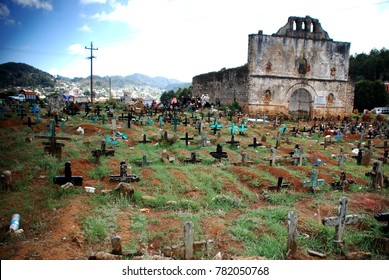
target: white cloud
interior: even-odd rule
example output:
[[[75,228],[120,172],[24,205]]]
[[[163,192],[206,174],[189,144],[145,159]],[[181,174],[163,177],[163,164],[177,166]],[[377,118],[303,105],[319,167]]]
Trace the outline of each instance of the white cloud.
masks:
[[[10,15],[10,11],[6,4],[0,3],[0,18],[6,18]]]
[[[105,4],[106,2],[106,0],[80,0],[80,3],[85,5],[90,4],[97,3],[101,4]]]
[[[73,44],[69,46],[68,46],[67,50],[68,50],[70,54],[77,55],[85,54],[85,47],[80,44]]]
[[[91,32],[91,30],[89,26],[85,24],[86,25],[84,25],[81,27],[77,28],[77,30],[84,32]]]
[[[389,25],[389,10],[382,5],[377,5],[375,0],[328,0],[323,6],[313,1],[305,1],[301,0],[289,1],[276,0],[266,3],[256,0],[225,1],[213,0],[133,0],[121,3],[111,0],[108,5],[100,7],[104,10],[92,16],[95,20],[125,23],[127,27],[121,27],[121,33],[105,33],[104,37],[93,38],[94,45],[100,49],[94,53],[97,57],[93,63],[95,75],[125,75],[138,72],[153,76],[159,75],[191,82],[192,77],[205,72],[216,71],[224,67],[228,68],[241,66],[247,62],[247,53],[248,35],[262,30],[264,34],[270,35],[277,32],[279,28],[286,24],[289,16],[309,16],[319,19],[323,27],[335,41],[351,42],[351,53],[369,52],[373,47],[380,48],[389,46],[389,37],[381,35],[384,28]],[[88,63],[84,58],[74,65],[74,71],[67,71],[75,75],[85,76],[89,75]],[[80,44],[79,51],[85,56],[89,55]],[[99,37],[104,31],[99,30]]]
[[[50,1],[35,0],[13,0],[13,2],[20,5],[24,7],[33,7],[37,9],[43,9],[49,11],[50,11],[54,8],[53,7]]]

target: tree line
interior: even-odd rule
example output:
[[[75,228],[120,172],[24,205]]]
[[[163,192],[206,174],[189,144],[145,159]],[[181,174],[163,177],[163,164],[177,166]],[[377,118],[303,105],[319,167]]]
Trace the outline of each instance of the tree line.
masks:
[[[389,105],[389,94],[386,90],[384,82],[389,82],[389,50],[385,48],[379,50],[375,49],[371,50],[369,54],[364,53],[352,55],[350,59],[349,73],[350,77],[355,84],[354,108],[361,112],[365,109],[371,110],[375,107],[383,107]]]

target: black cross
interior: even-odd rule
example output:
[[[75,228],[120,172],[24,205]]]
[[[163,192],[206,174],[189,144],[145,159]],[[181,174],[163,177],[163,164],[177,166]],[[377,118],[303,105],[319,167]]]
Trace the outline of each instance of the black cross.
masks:
[[[239,141],[235,141],[234,139],[234,135],[231,135],[231,140],[226,142],[227,143],[232,145],[233,146],[240,144],[239,143]]]
[[[143,134],[143,140],[141,141],[138,142],[140,143],[144,143],[142,144],[151,143],[151,141],[150,140],[146,140],[146,134]]]
[[[269,191],[276,190],[277,192],[281,190],[281,188],[286,188],[290,186],[290,183],[286,182],[288,183],[283,183],[283,177],[279,177],[278,176],[277,185],[273,185],[268,187],[268,189]]]
[[[191,152],[191,157],[184,160],[185,163],[199,163],[203,160],[200,158],[198,158],[196,157],[196,153],[195,152]]]
[[[253,144],[249,144],[248,146],[250,147],[254,147],[255,148],[259,146],[262,146],[262,143],[258,143],[256,138],[254,136],[253,140]]]
[[[130,128],[131,128],[131,124],[133,118],[134,120],[133,114],[132,116],[132,112],[131,110],[128,114],[127,119],[127,127]]]
[[[93,155],[96,159],[96,161],[98,161],[100,156],[105,155],[103,156],[113,155],[115,154],[115,150],[113,149],[106,149],[106,141],[104,140],[103,139],[101,143],[101,147],[100,149],[96,149],[92,151],[91,150],[92,157]]]
[[[228,157],[227,153],[222,151],[222,146],[219,144],[217,144],[217,147],[216,152],[210,152],[211,156],[215,158],[219,161],[221,161],[222,158],[228,158]]]
[[[193,140],[195,138],[189,138],[188,133],[187,131],[185,134],[185,138],[180,138],[180,140],[185,140],[186,146],[190,145],[189,144],[189,140]]]
[[[133,182],[139,182],[140,180],[140,179],[137,175],[131,174],[127,174],[127,166],[125,162],[126,161],[121,161],[120,164],[120,175],[111,175],[109,178],[109,180],[113,181],[126,182],[128,183]]]
[[[57,176],[53,178],[54,185],[55,184],[57,184],[62,185],[67,183],[70,182],[74,185],[78,186],[82,186],[83,182],[83,177],[81,176],[72,176],[71,165],[71,164],[69,161],[65,163],[65,176]]]
[[[27,123],[23,123],[23,125],[28,125],[29,128],[32,128],[32,125],[35,125],[36,123],[31,121],[31,117],[28,117],[28,119]]]
[[[185,121],[183,123],[186,127],[189,123],[187,116],[185,116]]]
[[[123,120],[128,118],[128,116],[124,116],[124,113],[121,113],[121,116],[117,118]]]

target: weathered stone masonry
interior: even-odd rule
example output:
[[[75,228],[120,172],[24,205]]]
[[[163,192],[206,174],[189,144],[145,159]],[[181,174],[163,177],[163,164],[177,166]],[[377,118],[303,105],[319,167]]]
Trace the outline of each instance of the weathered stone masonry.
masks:
[[[256,34],[249,35],[248,54],[248,63],[243,66],[200,75],[193,78],[193,94],[199,96],[208,93],[213,100],[219,99],[222,104],[229,104],[236,100],[249,114],[260,113],[274,114],[280,113],[316,116],[342,116],[351,114],[353,108],[354,88],[348,77],[350,43],[340,42],[334,42],[322,28],[318,20],[308,17],[289,17],[288,23],[275,34],[271,35],[263,35],[261,30]]]

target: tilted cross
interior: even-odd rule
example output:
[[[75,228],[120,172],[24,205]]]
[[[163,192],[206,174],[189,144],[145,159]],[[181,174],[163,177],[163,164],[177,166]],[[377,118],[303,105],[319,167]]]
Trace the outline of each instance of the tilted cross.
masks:
[[[345,197],[341,197],[339,201],[338,212],[337,216],[335,217],[327,217],[322,220],[322,224],[326,226],[335,226],[335,234],[334,239],[333,241],[337,243],[342,243],[342,239],[345,228],[345,225],[350,224],[354,224],[358,222],[359,220],[359,216],[357,215],[346,215],[347,209],[348,199]]]

